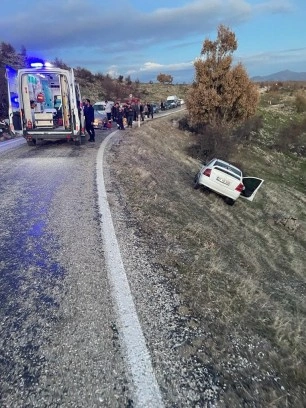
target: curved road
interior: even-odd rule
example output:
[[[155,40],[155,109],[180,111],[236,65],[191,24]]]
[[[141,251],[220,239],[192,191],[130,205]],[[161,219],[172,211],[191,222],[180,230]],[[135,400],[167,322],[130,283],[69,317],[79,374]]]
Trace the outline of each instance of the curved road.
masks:
[[[124,216],[119,211],[115,220],[125,258],[123,263],[113,227],[108,202],[117,200],[109,176],[105,188],[103,176],[103,153],[107,146],[109,131],[98,130],[95,144],[86,143],[80,147],[60,142],[46,142],[36,147],[28,147],[22,138],[0,144],[0,152],[0,333],[0,407],[115,407],[156,408],[177,406],[184,400],[186,406],[194,406],[192,401],[201,401],[201,395],[193,391],[195,380],[206,376],[198,370],[195,378],[194,367],[186,365],[177,353],[177,344],[183,344],[188,331],[173,312],[178,306],[178,298],[164,286],[162,277],[154,269],[136,241],[133,230],[123,233]],[[137,299],[137,308],[141,309],[142,325],[139,321],[133,299]],[[128,279],[133,280],[133,296],[130,291]],[[118,131],[114,141],[120,142],[122,134]],[[176,112],[172,110],[158,116],[165,116]],[[125,273],[125,266],[128,270],[128,278]]]
[[[0,206],[1,210],[0,225],[0,379],[0,407],[60,407],[132,406],[132,394],[120,347],[117,324],[114,318],[112,299],[106,272],[97,206],[96,179],[96,159],[99,143],[92,145],[87,144],[79,148],[67,143],[46,143],[34,149],[22,144],[18,147],[0,152]],[[101,141],[104,135],[101,131],[97,138]]]

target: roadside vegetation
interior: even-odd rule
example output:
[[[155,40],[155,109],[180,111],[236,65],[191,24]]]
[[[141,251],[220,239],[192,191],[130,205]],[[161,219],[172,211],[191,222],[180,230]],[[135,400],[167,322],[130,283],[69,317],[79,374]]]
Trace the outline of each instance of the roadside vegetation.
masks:
[[[287,407],[301,408],[306,405],[306,233],[306,147],[305,90],[301,84],[275,86],[266,83],[260,95],[239,67],[238,83],[242,77],[248,97],[237,97],[242,103],[234,116],[235,103],[221,104],[228,99],[222,82],[232,76],[229,64],[216,89],[212,89],[206,65],[223,59],[209,59],[218,49],[229,63],[226,52],[222,54],[222,39],[230,39],[233,48],[223,46],[223,50],[232,50],[236,47],[231,33],[220,27],[217,42],[204,42],[203,51],[208,51],[209,58],[196,62],[196,80],[187,97],[188,110],[168,119],[164,118],[129,133],[113,149],[113,174],[130,215],[140,226],[141,236],[154,251],[153,259],[160,265],[160,271],[180,296],[182,305],[181,312],[187,327],[201,327],[206,333],[199,335],[191,331],[188,340],[178,348],[178,358],[200,362],[212,380],[213,397],[206,399],[207,407],[218,400],[218,407]],[[217,157],[228,160],[242,169],[244,174],[263,178],[265,181],[252,204],[240,198],[234,207],[227,206],[222,198],[212,193],[193,190],[193,178],[202,162]]]
[[[185,113],[169,118],[160,119],[126,133],[120,143],[113,147],[112,177],[129,216],[138,224],[141,238],[152,251],[152,258],[167,282],[180,297],[182,306],[178,312],[190,333],[186,342],[176,349],[180,360],[197,362],[209,375],[217,391],[208,403],[218,402],[218,407],[286,407],[303,408],[306,403],[306,291],[306,195],[306,158],[290,151],[284,152],[274,149],[273,144],[281,135],[277,118],[272,125],[269,109],[262,108],[261,113],[261,126],[252,131],[246,142],[236,144],[236,148],[227,155],[229,161],[239,164],[245,174],[263,178],[265,181],[252,204],[239,199],[234,207],[230,207],[216,194],[193,190],[193,178],[201,163],[200,136],[189,131],[178,129],[178,123],[184,119]],[[194,328],[202,329],[201,335]]]

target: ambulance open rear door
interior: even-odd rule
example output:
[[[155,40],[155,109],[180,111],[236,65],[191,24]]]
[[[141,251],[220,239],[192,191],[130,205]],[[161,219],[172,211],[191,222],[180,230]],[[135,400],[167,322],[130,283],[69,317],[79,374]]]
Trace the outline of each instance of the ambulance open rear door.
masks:
[[[20,104],[20,96],[18,90],[18,74],[16,70],[9,66],[6,66],[6,75],[8,90],[8,96],[9,112],[8,110],[9,118],[10,130],[13,135],[23,135],[23,125],[22,110]]]

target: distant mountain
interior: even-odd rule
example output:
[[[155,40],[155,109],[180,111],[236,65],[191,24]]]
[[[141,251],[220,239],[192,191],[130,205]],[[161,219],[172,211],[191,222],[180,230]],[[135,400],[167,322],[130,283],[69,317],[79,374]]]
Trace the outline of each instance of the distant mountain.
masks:
[[[265,76],[257,76],[250,78],[255,82],[276,81],[283,81],[281,82],[290,81],[306,81],[306,72],[294,72],[289,70],[286,70],[282,71]]]

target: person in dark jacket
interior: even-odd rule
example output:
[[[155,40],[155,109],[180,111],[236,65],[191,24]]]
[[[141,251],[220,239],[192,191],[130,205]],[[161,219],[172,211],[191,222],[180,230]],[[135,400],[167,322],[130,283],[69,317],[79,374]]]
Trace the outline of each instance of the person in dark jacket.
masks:
[[[139,108],[140,115],[141,119],[141,121],[144,121],[144,104],[142,103],[140,103]]]
[[[95,142],[95,132],[93,124],[94,124],[94,110],[92,105],[91,104],[89,99],[85,99],[84,105],[85,104],[84,108],[85,126],[87,133],[88,131],[89,137],[89,142]]]
[[[116,122],[117,122],[118,114],[119,107],[119,103],[116,102],[113,106],[112,109],[112,120]]]
[[[124,119],[124,112],[122,107],[119,107],[118,112],[117,125],[118,129],[123,130],[124,130],[123,117]]]
[[[153,118],[154,113],[153,110],[153,104],[149,103],[148,104],[148,119],[151,115],[152,120]]]
[[[132,106],[130,104],[127,109],[127,122],[128,128],[132,128],[134,116],[134,111]]]

